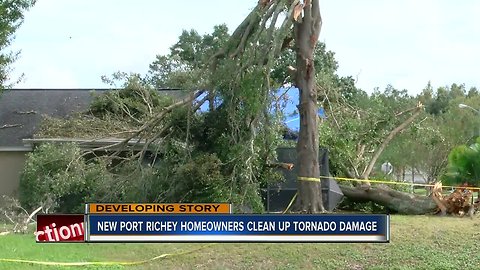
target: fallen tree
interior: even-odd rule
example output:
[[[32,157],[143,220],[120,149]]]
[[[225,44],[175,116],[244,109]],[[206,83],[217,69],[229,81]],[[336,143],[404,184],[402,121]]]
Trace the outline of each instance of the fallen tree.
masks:
[[[425,196],[407,193],[394,190],[384,185],[374,186],[364,189],[356,187],[340,186],[341,189],[345,196],[357,202],[367,202],[371,201],[384,206],[388,209],[396,213],[413,215],[430,214],[454,215],[461,216],[467,215],[471,216],[479,210],[480,205],[479,201],[472,203],[472,191],[459,188],[446,196],[442,195],[442,188],[441,183],[435,183],[431,196]]]
[[[384,206],[390,210],[403,214],[411,214],[415,215],[422,214],[433,213],[437,210],[437,205],[431,197],[423,196],[397,191],[392,189],[387,186],[373,186],[365,189],[340,185],[340,187],[344,195],[348,198],[356,202],[368,202],[370,201]]]

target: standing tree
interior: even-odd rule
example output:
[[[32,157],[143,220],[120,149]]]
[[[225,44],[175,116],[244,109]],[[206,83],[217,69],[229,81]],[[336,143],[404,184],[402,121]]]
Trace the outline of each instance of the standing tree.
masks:
[[[317,114],[317,93],[315,76],[316,74],[313,55],[320,33],[322,22],[319,5],[319,0],[305,0],[303,4],[300,4],[294,8],[298,10],[303,7],[303,17],[297,17],[294,26],[294,33],[296,57],[296,67],[294,80],[299,90],[299,98],[300,128],[299,137],[297,145],[297,160],[299,177],[298,190],[298,199],[295,207],[303,212],[308,212],[312,213],[325,211],[322,200],[320,182],[314,180],[320,177],[318,156],[319,146],[318,137]]]
[[[299,172],[299,191],[296,204],[296,210],[311,213],[324,211],[319,180],[318,143],[316,75],[314,64],[314,53],[319,37],[321,26],[321,18],[319,4],[319,0],[259,0],[258,4],[233,33],[225,44],[212,58],[210,71],[212,76],[210,90],[218,91],[230,116],[230,123],[247,122],[248,134],[239,133],[233,137],[232,144],[237,143],[240,136],[250,141],[252,155],[256,130],[260,127],[265,128],[269,126],[268,107],[268,98],[272,90],[280,85],[274,85],[271,72],[278,63],[278,59],[291,48],[290,43],[294,42],[293,50],[296,56],[295,67],[290,67],[289,72],[294,83],[300,90],[299,110],[301,127],[297,148]],[[276,24],[281,14],[285,15],[282,24]],[[228,82],[225,81],[225,74],[229,74]]]
[[[14,34],[18,29],[23,21],[25,11],[35,4],[35,0],[0,0],[0,92],[11,85],[6,85],[9,80],[8,75],[10,71],[9,66],[14,62],[18,55],[18,53],[9,52],[5,52],[6,48],[11,44]]]
[[[308,180],[299,182],[299,194],[296,206],[297,210],[305,212],[324,212],[319,179],[317,108],[316,73],[314,62],[314,54],[321,27],[319,0],[259,0],[256,6],[225,42],[226,34],[214,35],[221,37],[218,50],[209,56],[209,68],[202,64],[198,65],[196,59],[202,62],[207,59],[200,54],[211,54],[201,49],[201,43],[213,40],[202,39],[194,32],[183,32],[182,37],[193,39],[193,44],[200,45],[187,48],[180,46],[172,46],[172,56],[179,52],[178,57],[169,62],[159,58],[153,67],[156,74],[164,74],[171,78],[170,74],[184,74],[176,71],[197,70],[196,77],[201,83],[203,89],[208,89],[210,97],[215,96],[224,102],[217,110],[223,110],[222,117],[226,118],[229,134],[222,135],[231,149],[239,149],[231,162],[238,163],[232,170],[232,179],[245,179],[249,182],[256,178],[253,168],[258,165],[251,163],[258,154],[258,137],[262,136],[260,130],[270,129],[273,120],[268,112],[272,90],[278,88],[289,73],[294,85],[300,89],[299,107],[301,127],[297,149],[300,180]],[[290,67],[288,72],[280,72],[284,78],[271,72],[286,64],[279,59],[295,60],[295,67]],[[174,66],[179,63],[178,59],[182,59],[187,65]],[[194,58],[185,58],[187,53],[196,54]],[[267,142],[262,147],[272,149],[271,143]],[[282,57],[286,55],[291,56],[291,52],[295,52],[295,57]],[[170,87],[177,87],[177,85],[166,84]],[[169,82],[163,79],[157,82]],[[284,22],[279,23],[282,17]],[[289,45],[294,41],[294,46]]]

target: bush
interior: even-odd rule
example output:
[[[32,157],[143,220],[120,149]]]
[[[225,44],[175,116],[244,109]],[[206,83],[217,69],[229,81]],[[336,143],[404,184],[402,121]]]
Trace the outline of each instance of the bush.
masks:
[[[441,179],[444,185],[454,185],[452,186],[460,185],[466,183],[472,186],[478,186],[480,183],[480,138],[477,138],[476,143],[469,146],[463,145],[458,146],[453,149],[450,153],[448,157],[448,164],[446,173],[441,177]]]
[[[205,153],[200,153],[190,159],[179,160],[179,149],[170,151],[172,156],[165,155],[159,166],[140,165],[138,160],[127,161],[108,170],[110,163],[100,157],[87,160],[81,156],[81,150],[74,144],[43,144],[29,154],[21,177],[20,188],[20,201],[23,207],[30,211],[40,206],[48,207],[50,212],[71,213],[82,213],[85,202],[187,202],[192,203],[229,202],[234,204],[237,209],[248,209],[253,212],[262,212],[263,208],[258,183],[245,183],[241,186],[231,180],[223,170],[221,161],[215,154]]]
[[[40,206],[44,206],[52,211],[66,213],[83,212],[83,205],[86,199],[95,189],[95,184],[107,175],[105,166],[98,162],[92,162],[86,163],[84,159],[79,159],[80,154],[80,150],[76,145],[68,143],[59,145],[48,144],[44,144],[35,149],[33,153],[28,154],[25,166],[21,176],[20,185],[20,201],[23,207],[30,211]]]
[[[95,188],[86,198],[86,202],[118,202],[139,203],[143,203],[155,201],[157,194],[155,194],[154,184],[157,180],[158,176],[156,170],[150,166],[141,166],[136,159],[135,160],[127,161],[112,169],[95,183]]]

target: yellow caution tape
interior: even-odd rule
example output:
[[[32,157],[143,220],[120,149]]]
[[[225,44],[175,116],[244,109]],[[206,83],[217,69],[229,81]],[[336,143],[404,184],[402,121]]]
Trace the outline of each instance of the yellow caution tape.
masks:
[[[337,180],[346,181],[369,182],[373,183],[394,184],[399,185],[418,186],[422,186],[426,187],[428,186],[433,188],[434,184],[423,184],[417,183],[399,182],[395,181],[379,180],[364,179],[348,178],[341,177],[325,176],[321,176],[318,178],[323,178],[325,179],[332,178]],[[473,187],[453,186],[441,186],[444,188],[466,189],[475,190],[480,190],[480,187]]]
[[[298,194],[298,192],[296,192],[295,195],[294,195],[286,209],[284,210],[282,214],[285,214],[289,210],[296,198]]]
[[[296,177],[301,181],[321,182],[321,179],[326,179],[330,178],[342,181],[347,181],[366,182],[371,183],[392,184],[398,185],[417,186],[432,187],[435,185],[433,184],[427,184],[413,183],[382,180],[361,179],[353,178],[338,177],[328,176],[321,176],[317,178],[313,177]],[[475,187],[453,186],[441,186],[444,188],[448,188],[476,190],[480,190],[480,187]]]
[[[305,177],[298,177],[297,176],[298,180],[304,181],[319,182],[321,181],[321,178]]]
[[[84,266],[99,265],[106,266],[121,265],[123,266],[144,264],[150,262],[160,259],[170,257],[183,255],[195,252],[211,246],[215,244],[208,244],[210,245],[205,245],[198,248],[190,250],[177,253],[170,253],[162,254],[158,256],[146,260],[127,262],[54,262],[38,261],[30,260],[14,259],[10,259],[0,258],[0,262],[24,263],[31,264],[39,265],[60,266]]]

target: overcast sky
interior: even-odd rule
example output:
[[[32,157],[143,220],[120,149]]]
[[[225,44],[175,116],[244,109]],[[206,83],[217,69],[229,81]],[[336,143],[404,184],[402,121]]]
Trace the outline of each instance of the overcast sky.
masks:
[[[107,87],[100,81],[100,76],[119,71],[145,73],[157,54],[166,54],[183,29],[195,29],[202,34],[210,32],[214,25],[224,23],[232,30],[240,23],[257,1],[253,0],[190,0],[176,1],[154,0],[40,0],[25,16],[25,21],[19,31],[11,49],[21,51],[20,59],[14,64],[14,77],[24,72],[25,80],[16,87],[23,88],[94,88]],[[413,94],[418,93],[430,80],[434,87],[455,83],[465,83],[467,87],[480,85],[480,76],[477,64],[480,58],[480,1],[472,0],[455,1],[451,0],[361,0],[321,0],[321,11],[324,21],[320,38],[335,54],[340,66],[339,74],[358,77],[358,86],[370,93],[376,87],[384,88],[388,83],[399,89],[406,89]]]

